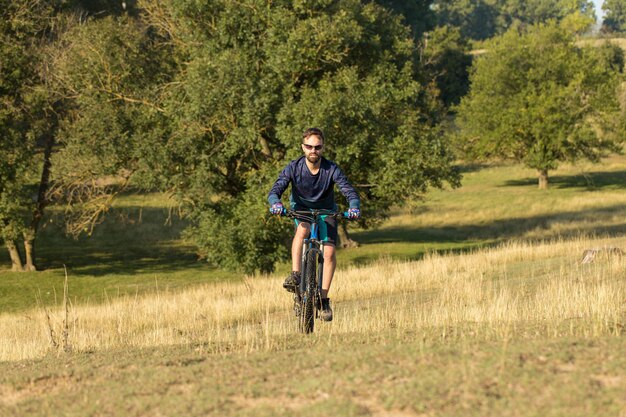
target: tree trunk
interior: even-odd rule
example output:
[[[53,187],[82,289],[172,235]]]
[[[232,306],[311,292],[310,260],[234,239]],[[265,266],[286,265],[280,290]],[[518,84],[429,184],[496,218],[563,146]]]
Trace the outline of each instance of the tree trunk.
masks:
[[[10,257],[12,264],[11,270],[15,272],[20,272],[24,271],[21,257],[19,252],[14,242],[12,241],[6,241],[6,246],[9,252]]]
[[[36,271],[35,258],[35,240],[39,224],[43,216],[45,208],[47,204],[46,197],[46,192],[48,191],[49,185],[52,149],[54,144],[54,136],[50,135],[45,138],[44,147],[44,157],[42,170],[39,187],[37,195],[37,201],[33,211],[31,223],[29,228],[24,234],[24,242],[26,261],[24,268],[27,271]]]
[[[37,269],[34,262],[35,257],[34,250],[34,239],[28,240],[30,239],[25,239],[24,242],[25,255],[26,261],[24,265],[24,271],[36,271]]]
[[[539,169],[538,172],[538,188],[541,189],[548,189],[548,171],[545,169]]]
[[[346,225],[342,223],[340,223],[338,229],[338,234],[339,240],[338,244],[343,248],[352,248],[357,247],[359,246],[358,242],[355,241],[350,238],[347,229]]]

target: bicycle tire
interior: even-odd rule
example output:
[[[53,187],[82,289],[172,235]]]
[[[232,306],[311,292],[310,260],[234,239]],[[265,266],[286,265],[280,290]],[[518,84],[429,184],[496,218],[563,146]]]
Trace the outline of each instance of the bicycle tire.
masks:
[[[305,290],[303,294],[300,326],[303,333],[312,333],[314,329],[315,309],[315,302],[316,284],[317,286],[316,278],[317,258],[318,254],[314,250],[310,250],[307,254],[305,273],[303,278],[305,279]]]

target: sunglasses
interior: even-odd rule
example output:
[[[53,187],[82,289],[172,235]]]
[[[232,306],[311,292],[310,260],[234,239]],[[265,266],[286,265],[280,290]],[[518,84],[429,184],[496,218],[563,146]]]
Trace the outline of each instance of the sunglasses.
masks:
[[[318,145],[312,146],[314,145],[303,144],[303,145],[307,150],[311,150],[315,149],[317,151],[321,150],[323,147],[323,145]]]

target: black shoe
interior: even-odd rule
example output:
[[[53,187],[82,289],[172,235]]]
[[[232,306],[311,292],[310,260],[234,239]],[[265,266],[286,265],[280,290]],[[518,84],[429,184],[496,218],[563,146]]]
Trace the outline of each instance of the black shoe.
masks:
[[[292,271],[285,280],[283,284],[283,288],[290,292],[294,293],[296,292],[296,288],[299,286],[300,282],[300,273],[298,272]]]
[[[320,302],[322,303],[321,310],[321,319],[324,321],[332,321],[333,317],[333,313],[332,309],[330,305],[330,300],[329,298],[325,298]]]

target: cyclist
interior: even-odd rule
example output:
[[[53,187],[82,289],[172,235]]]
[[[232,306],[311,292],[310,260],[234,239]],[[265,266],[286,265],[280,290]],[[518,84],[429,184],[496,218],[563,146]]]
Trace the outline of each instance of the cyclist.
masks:
[[[348,216],[351,220],[360,218],[360,199],[357,193],[339,167],[334,163],[322,157],[325,141],[323,132],[318,128],[309,128],[303,133],[301,146],[304,155],[298,159],[291,161],[283,170],[269,192],[268,200],[271,206],[270,213],[277,215],[281,215],[284,209],[280,198],[291,182],[292,188],[290,203],[292,210],[315,209],[323,209],[337,211],[334,195],[334,184],[338,185],[340,190],[349,202]],[[324,264],[321,295],[322,299],[321,318],[325,321],[332,321],[333,315],[328,294],[332,281],[336,264],[335,246],[337,241],[337,220],[333,217],[325,216],[319,227],[319,237],[324,246]],[[283,286],[287,291],[295,292],[301,280],[300,266],[303,242],[310,232],[310,223],[296,219],[296,227],[291,249],[292,259],[292,271],[284,281]]]

